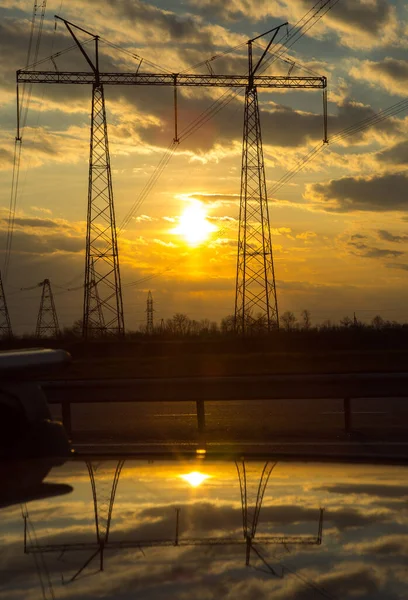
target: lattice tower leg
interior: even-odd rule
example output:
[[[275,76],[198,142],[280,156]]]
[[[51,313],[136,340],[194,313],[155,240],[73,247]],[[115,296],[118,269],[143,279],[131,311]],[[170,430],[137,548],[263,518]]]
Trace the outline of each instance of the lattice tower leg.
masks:
[[[3,284],[2,277],[0,271],[0,338],[6,338],[10,339],[13,337],[11,323],[5,294]]]
[[[104,94],[103,85],[93,85],[89,172],[85,271],[84,292],[83,323],[83,337],[87,338],[97,324],[99,318],[98,313],[92,310],[92,289],[97,285],[106,332],[116,336],[123,336],[125,331],[118,250],[110,160]],[[94,274],[94,286],[92,282],[92,262]]]
[[[247,88],[245,98],[245,109],[243,139],[240,206],[235,307],[235,325],[237,333],[246,334],[260,330],[265,331],[278,327],[279,320],[269,216],[258,101],[257,90]]]
[[[50,337],[59,337],[60,331],[58,319],[51,286],[49,279],[45,279],[40,285],[42,286],[42,291],[40,305],[37,320],[35,335],[37,338]]]
[[[276,464],[269,461],[265,462],[260,475],[257,466],[255,472],[252,468],[249,472],[245,461],[236,461],[236,465],[240,486],[242,513],[243,531],[243,535],[246,542],[246,564],[248,567],[250,560],[250,554],[252,542],[255,537],[260,513],[265,492],[271,473]]]
[[[88,336],[98,337],[103,336],[106,332],[103,311],[95,276],[94,263],[92,258],[91,265],[91,272],[89,294],[89,309],[88,332]]]

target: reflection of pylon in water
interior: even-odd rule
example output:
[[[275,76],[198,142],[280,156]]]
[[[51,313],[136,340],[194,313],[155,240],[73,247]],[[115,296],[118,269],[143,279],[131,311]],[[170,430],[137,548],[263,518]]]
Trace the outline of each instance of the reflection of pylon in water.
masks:
[[[102,305],[99,294],[95,273],[94,259],[92,259],[90,272],[89,293],[88,323],[88,336],[103,336],[106,332],[106,328],[102,309]]]
[[[121,472],[125,461],[120,459],[116,465],[114,473],[110,462],[108,468],[103,468],[102,464],[96,464],[91,462],[87,462],[87,466],[91,483],[93,497],[96,533],[100,556],[100,570],[103,571],[104,567],[103,561],[104,555],[104,548],[108,541],[113,508],[118,484]]]
[[[246,564],[248,567],[250,560],[250,555],[252,543],[256,533],[258,522],[266,487],[271,473],[277,462],[265,462],[259,480],[249,480],[245,461],[237,462],[236,463],[240,486],[242,507],[243,533],[246,544]]]

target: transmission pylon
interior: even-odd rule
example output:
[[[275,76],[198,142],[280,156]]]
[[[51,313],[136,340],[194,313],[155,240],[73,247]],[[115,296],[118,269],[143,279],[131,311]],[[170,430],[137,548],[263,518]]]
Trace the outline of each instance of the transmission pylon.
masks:
[[[68,30],[93,72],[95,78],[92,87],[92,102],[89,169],[85,270],[83,316],[83,338],[92,335],[93,321],[93,290],[97,284],[101,308],[104,317],[105,331],[116,336],[124,336],[125,330],[115,215],[108,136],[104,91],[99,72],[99,37],[67,21],[63,20]],[[74,31],[84,33],[94,38],[94,60],[90,56]],[[92,270],[94,274],[94,284],[92,280]]]
[[[245,102],[242,157],[239,225],[235,305],[235,327],[237,332],[243,334],[249,333],[255,321],[264,321],[267,332],[279,326],[278,308],[268,205],[257,88],[254,82],[254,77],[280,28],[280,26],[269,32],[273,35],[265,51],[254,67],[253,62],[252,43],[265,34],[248,41],[248,84],[245,91]]]
[[[153,304],[153,298],[150,290],[148,293],[147,299],[146,318],[146,333],[150,335],[153,334],[153,315],[154,311]]]
[[[100,298],[95,276],[94,263],[92,258],[91,265],[89,295],[90,302],[89,303],[89,312],[88,335],[97,336],[101,336],[105,334],[106,330],[102,308],[102,304]]]
[[[42,288],[42,292],[35,333],[35,337],[39,338],[50,337],[56,338],[60,335],[60,331],[57,314],[55,306],[54,299],[49,278],[46,279],[37,285]]]
[[[4,290],[1,273],[0,271],[0,337],[5,338],[12,338],[12,332],[11,323],[9,315],[7,303],[5,295]]]

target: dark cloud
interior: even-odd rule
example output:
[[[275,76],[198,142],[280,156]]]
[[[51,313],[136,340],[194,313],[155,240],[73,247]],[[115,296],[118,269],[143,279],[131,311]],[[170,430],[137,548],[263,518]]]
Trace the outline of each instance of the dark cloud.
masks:
[[[340,22],[355,30],[363,31],[373,36],[380,35],[382,29],[390,19],[393,13],[393,9],[386,0],[375,0],[369,3],[364,3],[353,0],[342,0],[329,14],[332,23]],[[244,18],[253,21],[264,19],[267,6],[258,7],[250,0],[236,0],[228,2],[221,0],[189,0],[189,4],[197,10],[207,18],[228,21]],[[316,0],[295,0],[290,3],[299,9],[299,13],[304,14],[316,6]],[[282,16],[287,14],[287,10],[283,5]],[[269,14],[276,17],[271,6]]]
[[[13,254],[26,253],[35,255],[48,254],[61,251],[72,253],[84,252],[84,239],[81,237],[73,237],[58,235],[36,235],[19,230],[15,230],[13,237]],[[0,243],[4,248],[5,240],[5,232],[0,233]]]
[[[358,240],[367,239],[367,236],[360,234],[353,234],[350,239],[353,240]]]
[[[399,269],[403,270],[408,271],[408,264],[402,263],[389,263],[385,265],[388,268],[395,269]]]
[[[399,82],[408,82],[408,61],[404,60],[399,60],[392,58],[388,57],[383,60],[376,62],[370,62],[369,65],[370,70],[373,74],[384,75]]]
[[[408,197],[406,193],[408,178],[405,173],[387,173],[368,177],[355,177],[351,176],[311,185],[306,192],[306,197],[312,200],[317,200],[325,211],[336,212],[375,211],[381,212],[392,211],[406,211],[408,207]]]
[[[188,43],[198,44],[203,47],[212,48],[212,40],[210,34],[202,26],[198,20],[190,16],[180,17],[170,12],[165,12],[156,7],[138,0],[107,0],[107,4],[116,12],[118,16],[130,21],[136,25],[145,25],[148,29],[153,28],[162,32],[162,34],[169,37],[170,41],[178,43],[188,42]],[[100,2],[96,3],[100,6]]]
[[[360,256],[366,258],[389,258],[393,257],[395,258],[405,253],[404,252],[388,249],[367,246],[366,244],[357,242],[349,242],[349,246],[356,248],[359,252],[358,253],[352,252]]]
[[[364,544],[364,551],[371,553],[388,557],[393,557],[394,561],[396,555],[401,555],[406,556],[408,553],[408,535],[401,536],[396,535],[385,537],[371,544]]]
[[[28,227],[57,229],[60,228],[69,228],[70,226],[64,223],[60,223],[51,219],[44,218],[28,217],[23,218],[21,217],[16,217],[14,220],[15,226]],[[3,217],[2,221],[8,223],[8,219]]]
[[[10,167],[13,163],[13,153],[8,150],[4,148],[0,148],[0,168],[6,168]]]
[[[378,161],[389,164],[402,165],[408,164],[408,141],[402,141],[382,151],[377,153],[376,157]]]
[[[329,573],[319,577],[316,581],[317,586],[326,592],[325,597],[338,598],[349,598],[353,597],[360,598],[371,598],[376,597],[381,588],[381,577],[373,569],[366,567],[354,569],[352,567],[338,573]],[[310,600],[318,596],[313,591],[312,594],[309,586],[302,585],[298,584],[288,597],[288,600]],[[388,600],[392,597],[380,595],[384,600]]]
[[[342,494],[346,495],[355,494],[366,495],[384,498],[400,498],[403,496],[408,496],[408,485],[382,484],[348,484],[344,483],[324,486],[315,489],[318,491],[324,491],[336,494]]]
[[[394,9],[387,0],[374,0],[370,3],[353,0],[342,0],[339,4],[334,7],[330,15],[333,20],[338,21],[347,25],[361,33],[362,32],[367,33],[373,36],[382,35],[384,26],[386,25],[393,15]],[[303,0],[303,4],[309,9],[316,4],[313,0]]]
[[[378,234],[380,239],[382,239],[386,241],[395,242],[404,242],[408,241],[408,235],[395,235],[391,233],[386,230],[378,230]]]

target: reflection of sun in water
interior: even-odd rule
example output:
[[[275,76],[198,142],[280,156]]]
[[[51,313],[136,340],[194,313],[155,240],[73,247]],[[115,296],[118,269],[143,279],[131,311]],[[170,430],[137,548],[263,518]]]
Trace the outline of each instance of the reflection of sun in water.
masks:
[[[201,202],[196,201],[187,207],[179,218],[179,224],[172,232],[183,236],[189,245],[194,246],[199,244],[207,239],[210,233],[214,232],[217,228],[208,221],[206,212]]]
[[[184,475],[180,475],[179,477],[184,480],[188,482],[192,487],[197,487],[202,484],[205,480],[209,478],[211,476],[196,471]]]

